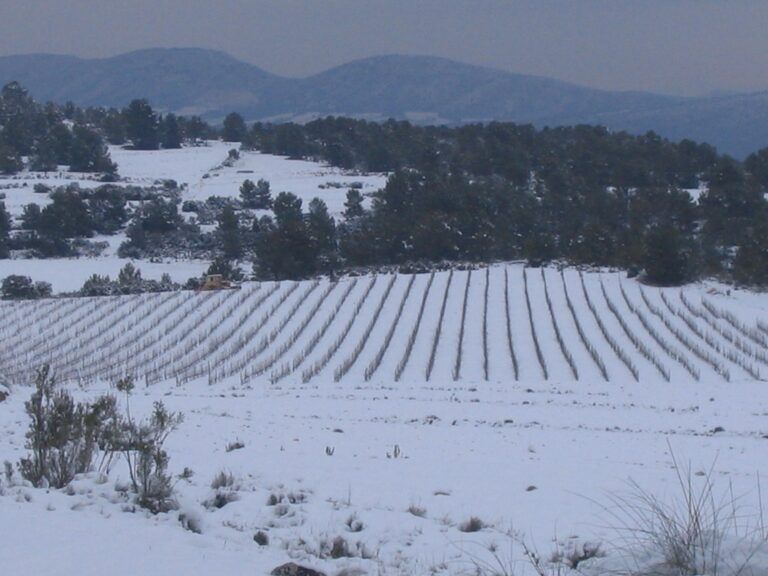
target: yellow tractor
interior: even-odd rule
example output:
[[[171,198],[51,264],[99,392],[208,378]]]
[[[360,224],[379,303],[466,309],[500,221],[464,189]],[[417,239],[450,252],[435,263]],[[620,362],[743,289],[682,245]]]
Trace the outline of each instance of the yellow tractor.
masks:
[[[219,274],[213,274],[211,275],[207,275],[198,290],[201,291],[211,291],[229,289],[235,289],[239,288],[239,285],[235,285]]]

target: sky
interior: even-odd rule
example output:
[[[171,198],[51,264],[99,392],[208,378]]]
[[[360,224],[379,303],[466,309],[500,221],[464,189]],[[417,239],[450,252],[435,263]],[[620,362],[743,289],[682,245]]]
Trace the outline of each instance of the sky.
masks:
[[[707,95],[768,89],[768,0],[270,0],[0,0],[0,55],[44,52],[91,57],[104,57],[149,47],[198,47],[218,49],[279,75],[306,76],[349,61],[379,54],[422,54],[439,56],[514,72],[545,76],[599,88],[618,90],[639,90],[680,95]]]

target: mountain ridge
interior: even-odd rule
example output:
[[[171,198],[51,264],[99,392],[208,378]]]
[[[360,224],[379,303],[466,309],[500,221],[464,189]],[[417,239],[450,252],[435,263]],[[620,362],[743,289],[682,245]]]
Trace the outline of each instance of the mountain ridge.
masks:
[[[0,57],[0,82],[19,81],[37,100],[70,101],[80,105],[124,107],[133,98],[146,98],[160,111],[200,115],[214,122],[235,110],[251,121],[300,121],[331,114],[382,120],[390,117],[422,123],[456,124],[494,120],[533,124],[539,127],[578,124],[602,124],[611,129],[640,133],[652,130],[674,140],[686,138],[708,142],[737,158],[768,145],[768,91],[731,95],[700,97],[669,96],[639,91],[607,91],[540,76],[518,74],[434,56],[389,54],[354,60],[301,79],[279,76],[220,51],[200,48],[148,48],[110,57],[89,59],[75,56],[38,53]]]

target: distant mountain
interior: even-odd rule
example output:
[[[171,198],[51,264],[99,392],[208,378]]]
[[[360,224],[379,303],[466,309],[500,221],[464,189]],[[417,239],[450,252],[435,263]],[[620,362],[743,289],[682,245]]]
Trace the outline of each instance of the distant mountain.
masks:
[[[701,98],[682,98],[638,92],[616,92],[593,89],[546,78],[510,73],[434,57],[412,56],[381,56],[355,61],[304,79],[279,77],[221,52],[201,49],[147,49],[105,59],[84,59],[68,56],[39,54],[0,57],[0,84],[17,79],[39,100],[72,101],[81,105],[125,106],[132,98],[145,97],[158,109],[185,114],[198,114],[215,121],[236,110],[249,120],[300,121],[327,114],[356,116],[373,119],[404,118],[420,123],[459,123],[475,121],[504,120],[547,126],[589,123],[637,133],[652,130],[672,139],[689,138],[714,144],[722,151],[741,157],[768,144],[768,92]]]

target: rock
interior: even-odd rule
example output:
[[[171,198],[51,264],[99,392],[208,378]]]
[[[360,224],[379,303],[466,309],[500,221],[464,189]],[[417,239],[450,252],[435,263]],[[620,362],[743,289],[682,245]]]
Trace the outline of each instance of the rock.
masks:
[[[272,576],[326,576],[324,573],[313,569],[298,565],[292,562],[290,562],[275,568],[271,573]]]
[[[10,394],[10,392],[7,387],[3,386],[5,385],[0,384],[0,402],[2,402],[6,400]]]

